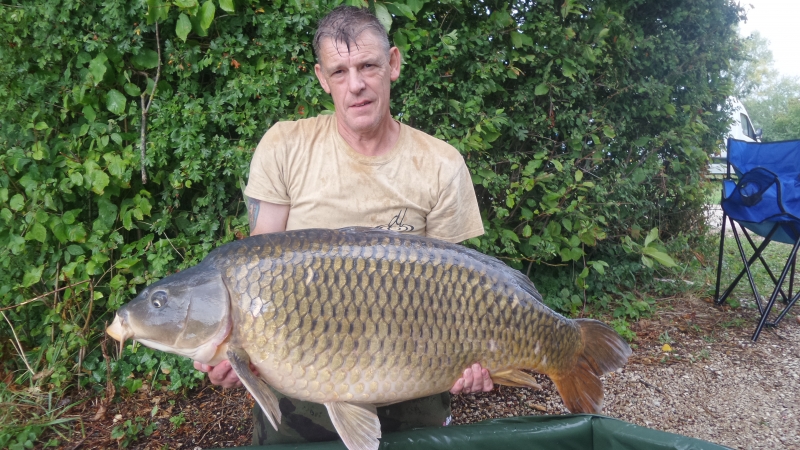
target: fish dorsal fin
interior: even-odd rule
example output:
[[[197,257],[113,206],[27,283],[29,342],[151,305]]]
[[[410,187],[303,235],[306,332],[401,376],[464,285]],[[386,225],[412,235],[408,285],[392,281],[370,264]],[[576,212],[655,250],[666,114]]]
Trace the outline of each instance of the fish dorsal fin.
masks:
[[[374,405],[342,402],[331,402],[325,404],[333,424],[348,450],[378,450],[381,434],[380,423]]]
[[[250,368],[250,359],[244,350],[240,348],[230,349],[227,353],[228,359],[232,367],[246,388],[253,396],[274,428],[278,429],[278,425],[281,421],[281,414],[277,398],[265,381],[255,375]]]
[[[491,376],[494,383],[507,386],[518,387],[525,387],[540,390],[543,388],[541,386],[533,376],[517,369],[510,369],[501,372],[491,373]]]

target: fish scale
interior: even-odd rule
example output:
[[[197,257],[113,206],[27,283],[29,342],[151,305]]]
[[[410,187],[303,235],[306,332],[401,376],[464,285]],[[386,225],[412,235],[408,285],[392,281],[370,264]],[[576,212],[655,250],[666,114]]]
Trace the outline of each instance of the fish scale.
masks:
[[[538,387],[535,378],[522,370],[534,370],[550,376],[570,411],[597,413],[601,409],[603,393],[599,376],[623,366],[631,352],[629,346],[608,326],[589,319],[570,320],[547,308],[529,278],[498,260],[464,247],[428,238],[372,229],[352,228],[339,230],[302,230],[256,236],[222,246],[208,255],[200,264],[148,286],[132,301],[121,308],[107,332],[118,341],[134,338],[145,345],[190,357],[202,363],[214,365],[226,358],[275,427],[282,415],[270,386],[293,398],[325,404],[335,428],[350,450],[377,450],[380,428],[374,407],[450,390],[465,368],[477,362],[489,371],[495,384]],[[250,370],[250,363],[258,369],[258,377]]]
[[[521,299],[498,278],[486,273],[487,266],[477,272],[473,260],[466,261],[449,249],[426,247],[383,233],[343,245],[323,245],[318,233],[299,233],[290,241],[282,240],[249,252],[249,258],[238,249],[231,249],[238,267],[229,267],[226,273],[233,292],[239,294],[238,307],[233,310],[234,329],[242,330],[240,341],[256,366],[272,386],[292,397],[317,401],[357,400],[362,402],[383,403],[401,398],[423,396],[447,390],[465,367],[476,361],[496,370],[519,366],[536,367],[540,359],[531,350],[525,354],[517,343],[539,338],[529,335],[524,319],[527,314],[541,312],[530,299]],[[369,392],[355,387],[346,389],[331,384],[329,372],[306,371],[298,378],[298,370],[286,371],[281,356],[284,351],[292,364],[304,363],[316,369],[324,365],[329,371],[350,370],[346,378],[355,386],[391,380],[392,392]],[[304,343],[299,323],[310,305],[320,305],[319,328],[335,330],[331,338]],[[425,384],[401,380],[394,363],[405,359],[407,377],[426,380]],[[403,343],[402,349],[392,344],[398,358],[380,358],[388,343]],[[374,367],[370,379],[352,371],[352,367]],[[307,386],[320,384],[322,394],[312,392]],[[254,272],[254,268],[269,266],[269,272]],[[366,312],[377,308],[378,321]],[[348,364],[334,355],[348,354]],[[560,316],[551,314],[550,320],[565,320]],[[309,277],[306,268],[314,268],[314,276]],[[410,283],[408,274],[418,274]],[[219,253],[217,259],[225,259],[226,255]],[[264,309],[274,314],[263,314]],[[298,330],[290,335],[287,330]]]

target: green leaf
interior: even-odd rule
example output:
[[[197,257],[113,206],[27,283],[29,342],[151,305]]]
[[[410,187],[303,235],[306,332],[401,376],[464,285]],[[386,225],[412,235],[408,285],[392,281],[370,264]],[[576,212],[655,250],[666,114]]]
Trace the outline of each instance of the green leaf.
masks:
[[[137,264],[141,260],[138,258],[126,258],[124,259],[118,260],[115,265],[116,268],[120,270],[127,269]]]
[[[97,194],[102,195],[105,189],[108,185],[110,181],[108,175],[104,172],[100,170],[92,171],[90,175],[91,183],[91,190]]]
[[[136,68],[141,69],[152,69],[157,67],[159,59],[156,51],[149,49],[142,49],[139,53],[135,55],[131,58],[131,62]]]
[[[395,2],[391,3],[387,2],[385,4],[389,12],[396,15],[400,16],[404,16],[411,20],[416,20],[414,13],[407,5]],[[376,7],[377,10],[377,4]]]
[[[191,22],[186,14],[181,13],[178,19],[176,27],[176,33],[179,38],[185,42],[188,35],[192,27]]]
[[[667,267],[676,267],[677,265],[671,257],[667,254],[660,251],[653,247],[642,247],[643,258],[645,257],[644,254],[655,260],[661,264]]]
[[[134,97],[137,97],[141,95],[141,89],[136,85],[132,83],[127,83],[124,85],[124,89],[127,94]]]
[[[565,59],[562,64],[562,73],[567,77],[574,80],[574,76],[577,72],[577,68],[576,68],[575,64],[570,61]]]
[[[510,33],[511,37],[512,45],[516,48],[521,48],[522,46],[522,34],[516,31],[513,31]]]
[[[25,236],[25,240],[29,241],[34,240],[44,243],[47,236],[47,232],[45,228],[42,224],[37,222],[32,225],[28,231]]]
[[[146,15],[148,25],[152,25],[154,23],[163,21],[164,19],[168,18],[169,9],[172,3],[165,3],[161,0],[147,0],[148,7],[148,11]]]
[[[544,95],[548,93],[549,91],[549,86],[545,83],[541,83],[535,87],[534,94],[537,96]]]
[[[605,261],[591,261],[592,268],[596,271],[601,275],[605,275],[605,267],[609,266],[608,265]]]
[[[108,110],[114,114],[119,115],[124,114],[127,101],[126,97],[120,92],[114,89],[113,89],[108,92],[106,100],[106,106]]]
[[[200,25],[205,31],[210,27],[213,22],[215,14],[215,6],[211,0],[206,0],[206,2],[201,6],[199,11]]]
[[[22,285],[27,288],[40,281],[43,271],[44,265],[39,266],[31,268],[26,271],[23,277]]]
[[[190,9],[198,6],[198,4],[197,0],[174,0],[174,4],[178,7],[184,9]]]
[[[49,127],[46,122],[38,122],[34,127],[35,130],[39,131],[44,130],[49,128]]]
[[[94,122],[96,118],[96,113],[92,107],[93,106],[87,105],[83,108],[82,112],[84,116],[87,120],[90,123]]]
[[[652,228],[645,239],[644,244],[645,247],[649,246],[649,244],[658,238],[659,231],[658,228]]]
[[[520,243],[519,238],[516,233],[512,230],[507,229],[503,229],[502,232],[503,237],[504,237],[517,243]]]
[[[9,202],[9,206],[12,210],[17,211],[21,210],[24,206],[24,197],[20,194],[16,194],[11,198]]]
[[[393,19],[387,8],[384,4],[380,3],[375,3],[375,12],[378,19],[384,27],[387,33],[390,31]]]
[[[6,188],[0,188],[0,203],[4,203],[8,201],[8,189]]]
[[[229,13],[233,13],[235,11],[234,7],[233,0],[219,0],[220,8],[225,11]]]
[[[107,70],[105,63],[108,59],[105,54],[101,53],[94,58],[90,62],[89,67],[89,71],[93,78],[95,86],[99,84],[102,80]]]
[[[63,213],[62,218],[63,223],[69,225],[73,224],[76,220],[77,219],[77,215],[82,210],[71,210]]]
[[[67,235],[69,241],[81,243],[85,242],[87,234],[82,224],[78,223],[68,228]]]
[[[72,244],[74,245],[68,245],[67,250],[71,255],[76,256],[82,255],[85,253],[83,248],[80,246],[76,245]]]

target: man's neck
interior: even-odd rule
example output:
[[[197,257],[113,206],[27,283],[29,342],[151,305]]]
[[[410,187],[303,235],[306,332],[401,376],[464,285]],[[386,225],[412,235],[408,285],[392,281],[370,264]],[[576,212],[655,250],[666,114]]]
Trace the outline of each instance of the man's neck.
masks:
[[[399,138],[400,130],[400,125],[389,116],[387,124],[380,127],[375,132],[369,133],[355,133],[343,127],[341,121],[337,121],[337,128],[340,135],[355,152],[367,156],[379,156],[388,153],[394,146]]]

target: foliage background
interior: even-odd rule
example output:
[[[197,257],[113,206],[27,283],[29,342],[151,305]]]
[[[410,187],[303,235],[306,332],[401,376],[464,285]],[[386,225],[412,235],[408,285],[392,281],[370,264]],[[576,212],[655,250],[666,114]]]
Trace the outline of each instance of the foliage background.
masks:
[[[800,139],[800,77],[781,76],[773,66],[774,61],[769,42],[756,31],[742,41],[745,58],[733,62],[731,72],[735,87],[735,95],[742,100],[756,128],[761,128],[763,133],[762,141],[771,142]]]
[[[175,390],[198,382],[185,361],[140,349],[106,365],[100,338],[112,312],[147,284],[199,261],[211,248],[249,234],[240,186],[256,143],[272,123],[330,112],[332,105],[313,77],[314,56],[310,44],[317,20],[338,1],[165,0],[7,0],[0,7],[0,307],[9,320],[0,322],[1,365],[14,382],[55,389],[73,385],[101,391],[109,375],[131,391],[146,383],[165,383]],[[688,261],[696,237],[702,236],[707,154],[716,149],[727,124],[724,100],[734,89],[726,70],[742,49],[734,29],[743,12],[731,0],[636,0],[446,1],[401,0],[375,3],[404,59],[403,74],[393,88],[393,111],[400,120],[450,142],[464,154],[476,185],[487,234],[467,243],[528,273],[554,308],[577,315],[588,302],[614,308],[620,320],[636,317],[650,306],[636,291],[645,289],[658,265],[672,262],[653,228],[658,228],[671,253]],[[160,76],[147,116],[145,158],[139,151],[142,109]]]

